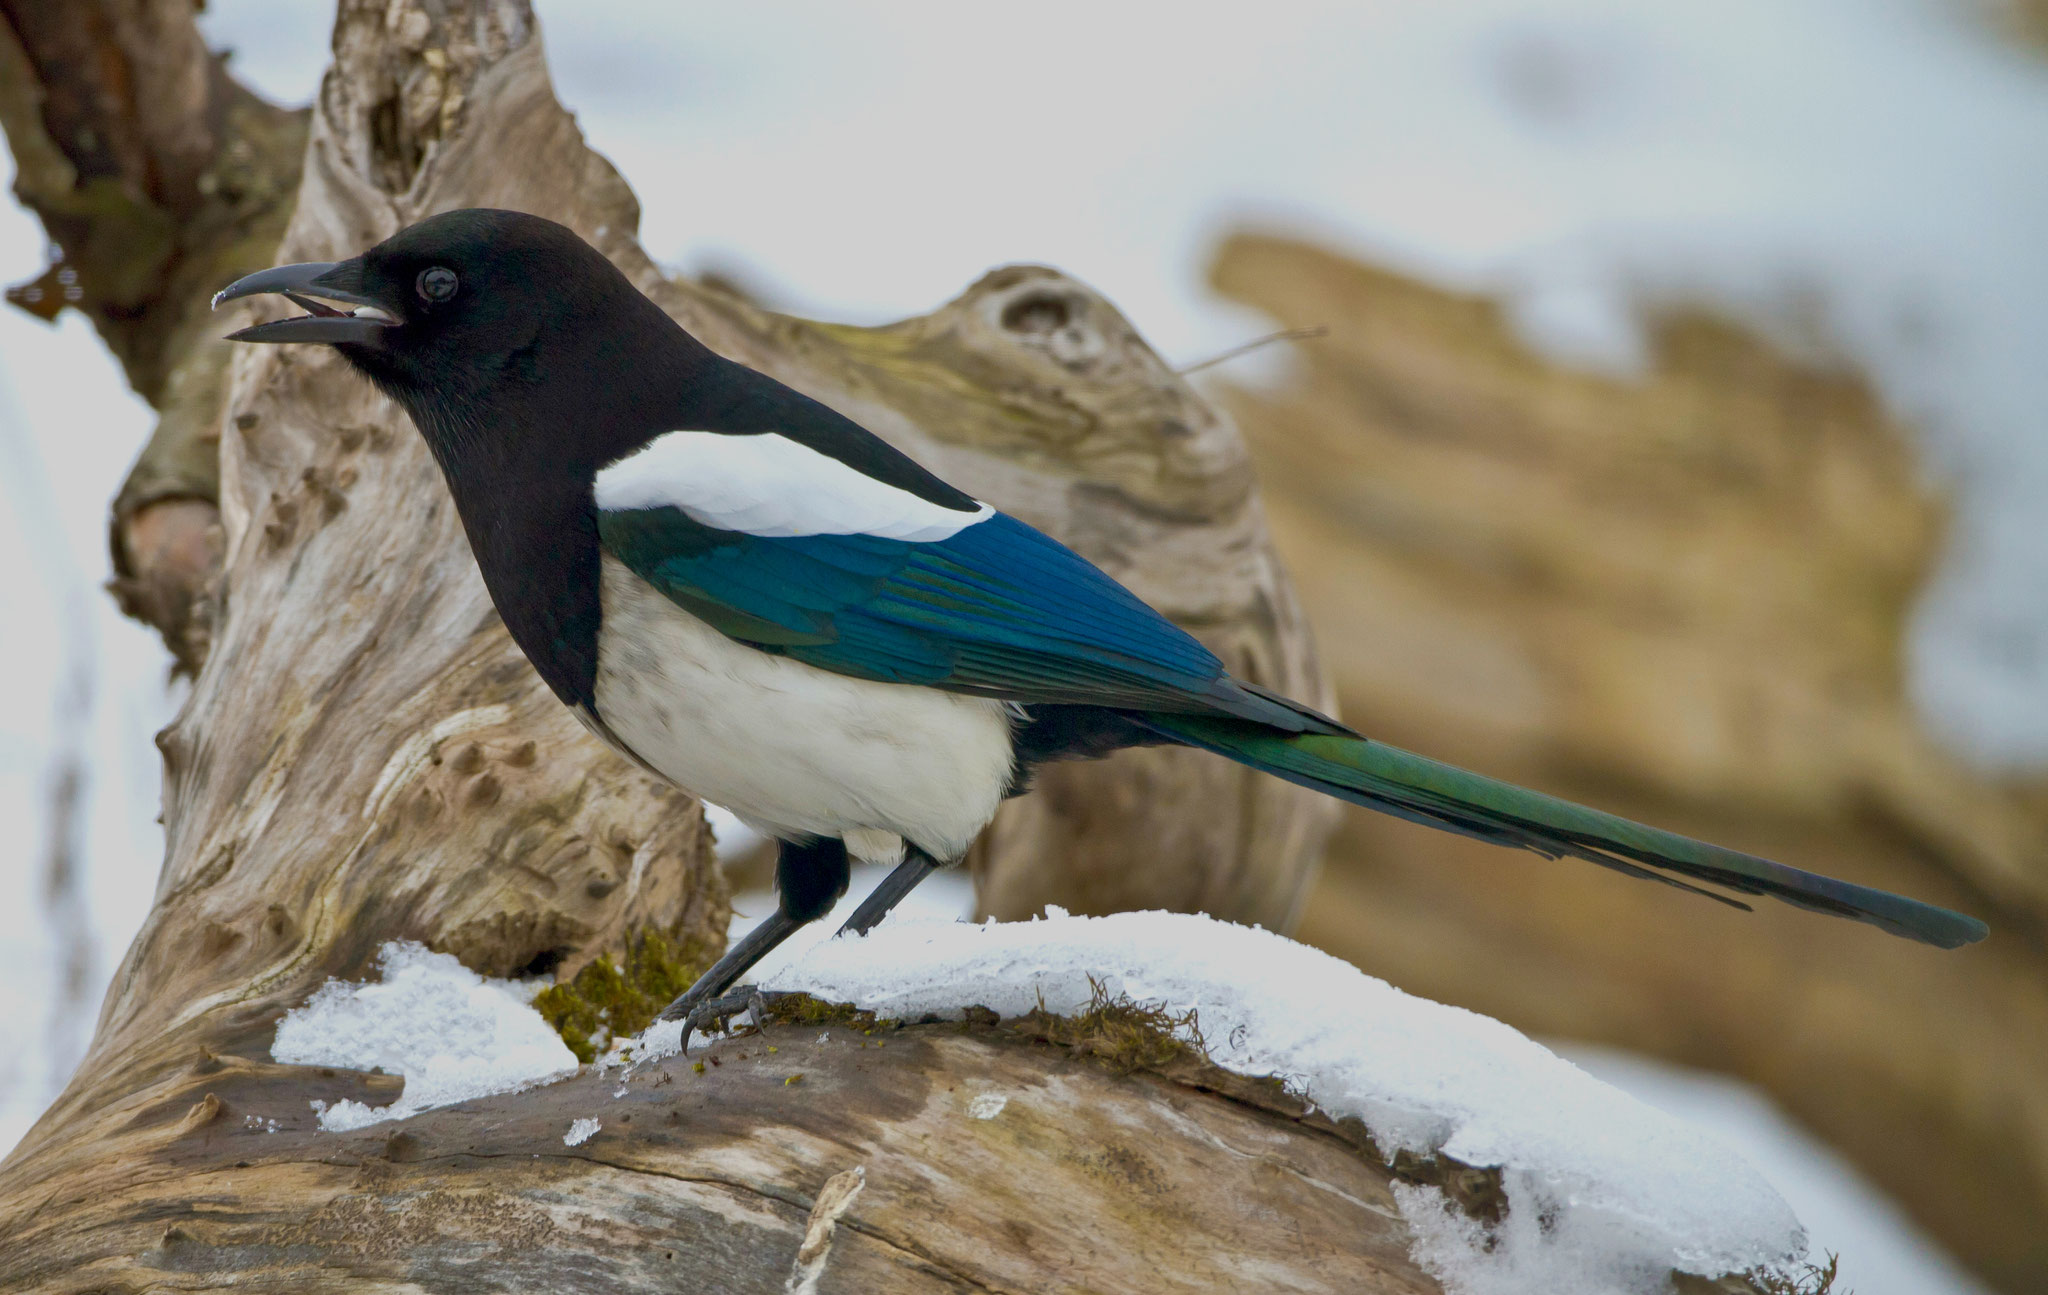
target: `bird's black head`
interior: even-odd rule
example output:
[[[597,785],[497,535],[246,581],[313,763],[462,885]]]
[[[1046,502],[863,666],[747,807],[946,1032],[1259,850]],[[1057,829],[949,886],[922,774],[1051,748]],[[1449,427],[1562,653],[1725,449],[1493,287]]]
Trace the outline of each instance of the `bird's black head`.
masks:
[[[567,227],[536,216],[504,210],[464,209],[429,217],[348,261],[281,266],[244,277],[215,296],[213,305],[264,292],[284,295],[309,313],[237,331],[229,341],[332,343],[356,367],[403,404],[444,461],[452,440],[518,436],[531,417],[504,419],[504,410],[565,402],[604,403],[605,392],[589,390],[594,374],[612,374],[613,396],[621,376],[628,385],[689,358],[698,348],[603,256]]]

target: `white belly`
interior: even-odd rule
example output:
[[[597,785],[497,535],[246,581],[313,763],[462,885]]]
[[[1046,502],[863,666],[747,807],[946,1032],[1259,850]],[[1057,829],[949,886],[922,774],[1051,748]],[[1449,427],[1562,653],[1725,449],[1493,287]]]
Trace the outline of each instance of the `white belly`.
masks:
[[[674,604],[608,554],[602,558],[602,618],[596,684],[597,711],[615,735],[645,762],[699,798],[724,806],[755,828],[780,837],[845,837],[857,857],[888,859],[906,839],[943,863],[957,859],[994,815],[1012,774],[1010,720],[1001,702],[918,687],[852,679],[737,643]]]

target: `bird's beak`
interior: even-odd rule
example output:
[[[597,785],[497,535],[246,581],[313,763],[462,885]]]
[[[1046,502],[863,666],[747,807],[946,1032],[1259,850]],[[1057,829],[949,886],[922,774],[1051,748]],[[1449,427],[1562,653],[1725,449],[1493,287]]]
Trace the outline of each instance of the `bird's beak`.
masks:
[[[387,329],[402,322],[397,313],[361,292],[362,268],[360,259],[336,263],[300,263],[265,269],[235,281],[212,298],[214,310],[227,301],[260,294],[282,294],[310,313],[245,328],[228,335],[227,340],[257,342],[375,343]],[[341,303],[349,309],[338,309],[325,302]]]

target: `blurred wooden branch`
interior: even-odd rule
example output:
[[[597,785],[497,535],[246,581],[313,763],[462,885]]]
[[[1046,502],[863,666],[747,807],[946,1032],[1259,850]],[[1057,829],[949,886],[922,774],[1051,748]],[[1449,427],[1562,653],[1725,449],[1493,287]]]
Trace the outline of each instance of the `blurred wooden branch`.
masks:
[[[2048,0],[1991,0],[1987,3],[1963,6],[1965,15],[1985,22],[2014,45],[2037,56],[2048,52]]]
[[[0,119],[17,162],[16,196],[41,218],[56,255],[42,276],[7,291],[8,301],[47,320],[68,306],[85,313],[160,421],[114,505],[110,536],[122,609],[158,627],[182,669],[195,670],[205,653],[209,616],[208,586],[221,558],[215,501],[225,348],[208,318],[207,297],[226,278],[269,263],[290,212],[305,144],[306,114],[268,105],[233,80],[199,37],[190,0],[0,0]]]
[[[1301,380],[1271,394],[1233,388],[1225,399],[1252,442],[1275,532],[1297,574],[1350,722],[1385,740],[1704,837],[1977,913],[1994,929],[1986,945],[1943,955],[1766,904],[1755,915],[1727,914],[1575,868],[1548,867],[1363,813],[1348,815],[1302,935],[1411,991],[1487,1012],[1538,1035],[1596,1040],[1746,1077],[1842,1149],[1978,1271],[2011,1292],[2048,1288],[2048,1122],[2038,1118],[2048,1073],[2048,787],[2004,785],[1941,751],[1916,718],[1903,690],[1904,620],[1934,568],[1945,518],[1905,435],[1856,376],[1799,362],[1722,321],[1683,313],[1655,321],[1649,367],[1639,378],[1602,377],[1546,362],[1517,340],[1495,302],[1442,291],[1284,238],[1239,235],[1214,264],[1217,287],[1285,324],[1328,323],[1330,337],[1296,347]]]

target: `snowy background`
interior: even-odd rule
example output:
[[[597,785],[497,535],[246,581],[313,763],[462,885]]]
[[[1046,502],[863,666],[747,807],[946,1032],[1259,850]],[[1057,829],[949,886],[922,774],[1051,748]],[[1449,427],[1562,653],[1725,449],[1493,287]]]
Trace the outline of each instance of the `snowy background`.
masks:
[[[1247,221],[1282,227],[1441,282],[1509,294],[1528,336],[1556,356],[1622,370],[1638,361],[1637,304],[1674,295],[1717,301],[1793,344],[1855,359],[1925,435],[1930,460],[1963,505],[1944,569],[1920,610],[1910,666],[1928,721],[1965,755],[1994,767],[2048,765],[2048,485],[2048,363],[2047,64],[1999,43],[1958,0],[1728,0],[1685,6],[1596,1],[1286,4],[1177,9],[1167,24],[1152,6],[582,4],[539,2],[559,92],[642,197],[644,243],[665,264],[735,274],[778,306],[869,322],[923,311],[1003,261],[1051,262],[1096,285],[1176,363],[1204,358],[1271,326],[1206,294],[1201,269],[1219,233]],[[10,1145],[56,1090],[86,1039],[106,980],[147,906],[160,852],[153,733],[174,710],[159,646],[94,588],[107,575],[103,510],[152,422],[82,319],[67,315],[55,328],[0,310],[0,658],[12,686],[0,694],[0,1146]],[[1580,1058],[1649,1101],[1721,1128],[1751,1153],[1864,1295],[1974,1290],[1833,1160],[1744,1090],[1619,1057]],[[326,4],[213,0],[202,22],[245,80],[283,102],[307,100],[326,61]],[[44,239],[31,216],[0,207],[0,281],[17,282],[41,270]],[[68,768],[81,782],[69,812],[51,810]]]

